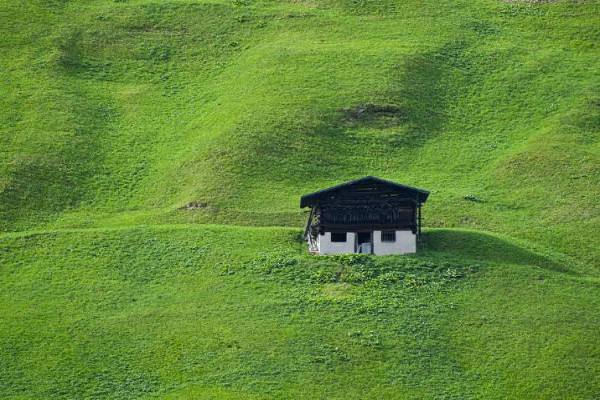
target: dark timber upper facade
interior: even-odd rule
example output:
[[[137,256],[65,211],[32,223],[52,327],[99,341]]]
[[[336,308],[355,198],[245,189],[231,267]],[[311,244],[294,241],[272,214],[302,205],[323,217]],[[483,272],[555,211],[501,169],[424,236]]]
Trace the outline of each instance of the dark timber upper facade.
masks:
[[[311,251],[323,254],[365,252],[376,254],[398,254],[416,251],[416,241],[421,232],[421,207],[430,195],[428,191],[400,184],[371,176],[351,181],[309,194],[302,196],[300,206],[312,208],[304,231]],[[346,241],[341,240],[346,233]]]

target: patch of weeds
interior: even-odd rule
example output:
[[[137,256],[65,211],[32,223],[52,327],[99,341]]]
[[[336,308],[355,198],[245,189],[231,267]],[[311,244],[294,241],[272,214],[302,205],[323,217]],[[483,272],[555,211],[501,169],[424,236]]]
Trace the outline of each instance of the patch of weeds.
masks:
[[[368,265],[373,263],[373,257],[368,255],[362,254],[345,254],[341,255],[336,255],[331,258],[344,265],[352,266],[357,265]]]
[[[167,277],[175,276],[181,274],[194,274],[200,271],[206,256],[210,251],[210,247],[193,244],[184,249],[176,245],[166,245],[153,237],[136,243],[138,250],[134,250],[129,247],[121,247],[114,259],[107,261],[107,265],[115,269],[123,279],[144,283],[162,280]],[[86,250],[89,256],[103,256],[105,252],[105,243],[99,242],[96,246]],[[139,250],[143,252],[143,256],[137,257],[134,261],[124,262]],[[124,243],[128,246],[132,243]]]
[[[461,279],[464,275],[463,273],[459,271],[455,268],[449,268],[444,271],[442,275],[446,278],[450,280],[454,280]]]
[[[57,44],[58,52],[57,64],[66,71],[73,71],[81,67],[83,63],[82,61],[81,46],[82,37],[83,35],[81,31],[75,31],[64,34],[60,37]]]
[[[468,201],[480,203],[484,202],[485,201],[475,195],[469,194],[464,196],[464,199]]]
[[[290,270],[296,270],[296,266],[299,264],[299,260],[295,256],[279,255],[264,255],[247,263],[247,265],[250,269],[258,272],[262,274],[275,274],[283,272],[290,272]]]
[[[296,243],[304,244],[305,241],[304,234],[303,232],[294,232],[292,235],[292,241]]]
[[[389,126],[397,125],[398,124],[406,119],[406,113],[400,106],[389,104],[380,105],[378,104],[367,103],[353,107],[341,109],[347,122],[352,124],[361,123],[372,123],[377,122],[384,125]]]
[[[109,394],[115,398],[137,398],[159,393],[167,388],[161,385],[160,377],[156,374],[134,370],[130,366],[117,363],[116,368],[106,369],[99,365],[95,365],[75,379],[71,377],[70,371],[58,369],[50,372],[58,375],[54,385],[46,388],[40,393],[46,398],[62,399],[73,398],[64,394],[68,393],[75,394],[75,398],[103,398]]]
[[[369,278],[370,278],[366,272],[362,271],[350,270],[346,270],[341,276],[341,281],[344,282],[352,284],[358,284],[366,282]]]
[[[323,286],[321,293],[322,298],[327,300],[334,301],[346,301],[352,299],[352,291],[353,287],[349,284],[345,283],[330,283]]]
[[[377,348],[382,347],[382,342],[380,337],[378,333],[372,330],[365,333],[359,330],[348,332],[348,336],[351,342],[358,344],[362,346]]]
[[[499,31],[498,27],[481,21],[473,21],[465,25],[465,27],[473,31],[481,36],[487,36],[497,34]]]
[[[242,14],[244,15],[238,15],[236,18],[236,20],[240,23],[245,23],[251,21],[251,17],[248,15]]]
[[[226,263],[228,264],[222,264],[217,266],[220,272],[220,275],[225,276],[233,275],[236,273],[236,269],[230,264]]]
[[[413,288],[417,288],[425,285],[431,281],[425,276],[413,274],[408,274],[404,276],[402,280],[402,284],[407,287]]]
[[[317,364],[323,364],[329,367],[333,366],[337,364],[342,363],[349,362],[350,358],[347,353],[342,350],[338,347],[327,344],[323,344],[314,349],[314,354],[311,355],[311,362]]]
[[[179,210],[191,210],[202,209],[208,207],[208,203],[207,202],[197,201],[193,201],[179,208]]]
[[[389,271],[391,272],[386,272],[382,274],[376,278],[376,282],[381,285],[392,285],[396,284],[401,281],[402,281],[403,277],[402,273],[398,271]]]
[[[333,283],[338,282],[339,278],[339,274],[334,271],[327,270],[323,269],[317,269],[311,276],[311,281],[317,283]]]
[[[344,282],[355,285],[366,284],[371,284],[387,286],[402,284],[402,286],[414,288],[424,286],[430,283],[444,283],[461,279],[477,269],[476,266],[429,261],[402,257],[386,257],[382,258],[365,255],[341,255],[334,258],[339,264],[334,281]],[[331,273],[323,273],[329,279]]]
[[[499,11],[503,14],[514,17],[521,16],[544,16],[548,14],[548,11],[544,9],[536,6],[545,2],[546,1],[524,1],[519,3],[515,1],[507,1],[508,3],[504,8]]]
[[[172,55],[172,49],[164,45],[156,45],[150,46],[144,43],[139,50],[139,58],[143,60],[151,61],[155,63],[159,63],[166,62],[170,60]]]

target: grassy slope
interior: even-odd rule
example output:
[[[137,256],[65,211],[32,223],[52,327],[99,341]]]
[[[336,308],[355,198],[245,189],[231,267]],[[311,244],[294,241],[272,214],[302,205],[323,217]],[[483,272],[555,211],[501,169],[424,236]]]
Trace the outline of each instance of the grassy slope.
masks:
[[[169,399],[192,398],[488,398],[592,398],[600,392],[599,367],[600,280],[565,270],[554,261],[517,248],[499,238],[474,233],[443,230],[428,233],[428,247],[418,257],[342,258],[316,258],[307,256],[296,229],[179,226],[157,228],[102,230],[5,237],[0,243],[1,278],[0,311],[0,392],[3,398],[135,398],[154,395]],[[488,251],[468,253],[447,251],[457,241]]]
[[[597,2],[532,5],[487,1],[465,2],[356,2],[346,1],[301,2],[95,1],[88,2],[30,1],[26,9],[9,0],[2,5],[3,52],[1,73],[4,96],[1,101],[0,216],[3,230],[20,230],[47,225],[56,227],[196,221],[260,225],[298,225],[303,218],[297,207],[299,194],[369,173],[424,187],[434,192],[425,214],[429,226],[479,228],[525,238],[590,261],[597,257],[599,174],[598,129]],[[398,106],[394,114],[355,119],[345,111],[367,103]],[[193,212],[174,211],[192,200],[208,204],[206,209]],[[476,205],[462,198],[470,193],[485,201]]]
[[[140,397],[153,394],[174,398],[305,397],[589,398],[598,395],[598,291],[600,163],[597,54],[599,5],[595,2],[522,4],[493,1],[444,2],[326,1],[31,1],[24,4],[0,0],[0,91],[0,256],[0,395],[7,398]],[[430,231],[423,256],[377,260],[314,260],[305,256],[294,230],[196,227],[189,222],[300,227],[304,216],[297,208],[299,194],[369,173],[433,190],[424,213],[428,227],[492,230],[494,237],[472,230]],[[364,104],[392,106],[393,111],[354,119],[352,111]],[[190,202],[206,203],[202,210],[177,211]],[[463,199],[468,193],[484,200],[476,203]]]

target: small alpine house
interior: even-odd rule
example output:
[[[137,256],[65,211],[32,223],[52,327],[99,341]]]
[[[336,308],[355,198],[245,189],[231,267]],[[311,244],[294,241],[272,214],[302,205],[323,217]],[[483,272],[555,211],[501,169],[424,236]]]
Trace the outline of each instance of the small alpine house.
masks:
[[[368,175],[367,177],[351,181],[306,195],[301,197],[301,208],[310,207],[311,211],[306,225],[305,236],[311,252],[321,254],[363,253],[381,255],[415,253],[417,246],[417,241],[421,232],[421,207],[428,197],[428,191],[396,183]]]

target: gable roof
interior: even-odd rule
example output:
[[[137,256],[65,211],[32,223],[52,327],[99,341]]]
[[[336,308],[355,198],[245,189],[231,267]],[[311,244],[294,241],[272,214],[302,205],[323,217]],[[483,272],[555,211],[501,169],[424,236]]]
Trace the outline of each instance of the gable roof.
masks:
[[[300,207],[302,208],[314,205],[317,202],[324,196],[340,190],[367,183],[375,183],[386,186],[395,190],[413,195],[419,203],[424,203],[429,195],[429,191],[405,185],[400,184],[387,180],[372,176],[367,176],[359,179],[353,180],[324,189],[305,195],[301,197]]]

